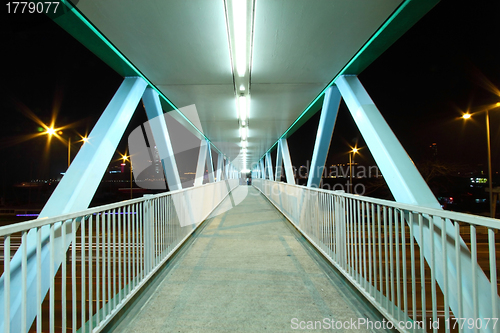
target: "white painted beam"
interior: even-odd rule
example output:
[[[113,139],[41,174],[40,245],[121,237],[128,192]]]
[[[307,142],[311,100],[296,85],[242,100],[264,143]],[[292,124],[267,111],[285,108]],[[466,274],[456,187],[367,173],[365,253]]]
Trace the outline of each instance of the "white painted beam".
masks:
[[[281,181],[282,167],[282,157],[281,146],[279,142],[278,143],[276,146],[277,146],[276,163],[276,173],[275,180],[277,181]]]
[[[426,207],[441,209],[441,207],[408,155],[390,128],[361,83],[356,76],[341,76],[336,83],[356,123],[396,201]],[[443,245],[441,236],[442,224],[440,220],[432,220],[434,231],[432,235],[428,223],[424,223],[424,233],[415,232],[415,238],[420,245],[421,239],[425,239],[427,245],[430,238],[434,236],[434,257],[436,269],[435,273],[436,279],[442,290],[444,290],[444,277],[447,273],[449,290],[447,292],[451,308],[457,317],[459,313],[457,294],[457,273],[461,276],[461,286],[463,298],[463,318],[474,318],[473,302],[473,284],[477,283],[479,314],[480,319],[498,317],[498,314],[492,313],[491,304],[490,282],[479,266],[471,261],[469,251],[465,243],[460,238],[461,250],[461,265],[459,273],[456,264],[454,227],[450,221],[446,221],[447,243]],[[430,246],[424,246],[424,256],[427,261],[431,263],[432,253]],[[444,263],[442,257],[444,247],[446,247],[447,261],[447,272],[443,271]],[[474,266],[478,273],[475,279],[470,276]],[[414,221],[415,230],[419,230],[418,221]],[[500,303],[498,296],[496,301]]]
[[[174,154],[167,126],[166,127],[165,117],[162,110],[158,93],[153,88],[147,88],[142,97],[145,109],[156,146],[161,159],[168,186],[171,191],[182,189],[182,187]]]
[[[270,154],[270,152],[267,152],[265,156],[265,166],[267,170],[267,174],[269,179],[272,181],[274,181],[274,178],[272,166],[272,160]]]
[[[147,85],[143,78],[133,77],[126,77],[120,86],[89,135],[88,142],[84,144],[40,213],[39,218],[50,217],[84,210],[88,207],[115,152],[119,142],[140,100]],[[32,229],[28,234],[26,243],[27,253],[27,278],[26,295],[22,294],[21,264],[22,258],[20,250],[16,252],[11,262],[10,306],[10,314],[11,332],[21,332],[22,297],[26,297],[28,303],[26,309],[26,318],[28,330],[36,316],[37,308],[37,295],[36,230]],[[41,270],[42,274],[41,294],[43,300],[49,288],[50,275],[49,236],[49,227],[42,227],[42,233]],[[0,277],[0,331],[4,331],[3,326],[5,321],[4,314],[5,301],[4,276]],[[56,272],[66,254],[64,251],[55,251],[54,263]],[[62,240],[59,223],[55,231],[54,247],[59,250],[62,245]],[[67,249],[71,243],[72,232],[71,227],[67,227],[65,241]]]
[[[325,166],[326,159],[328,154],[330,144],[332,137],[335,124],[341,99],[341,95],[337,87],[331,86],[325,93],[322,109],[315,142],[311,164],[311,167],[308,173],[308,178],[307,187],[314,187],[319,188],[321,184],[322,176]]]
[[[222,180],[223,168],[223,156],[220,152],[218,155],[217,161],[217,165],[216,178],[217,182],[221,181]]]
[[[279,141],[279,145],[281,146],[281,150],[283,159],[283,161],[287,183],[292,184],[296,184],[293,171],[293,167],[291,161],[291,159],[287,142],[288,141],[284,138]]]
[[[208,140],[207,143],[207,155],[208,173],[208,181],[211,183],[215,182],[214,175],[213,159],[212,158],[211,144]]]
[[[205,171],[206,162],[207,158],[207,152],[208,148],[207,141],[203,138],[200,142],[199,154],[197,164],[195,177],[194,186],[201,186],[203,183]]]

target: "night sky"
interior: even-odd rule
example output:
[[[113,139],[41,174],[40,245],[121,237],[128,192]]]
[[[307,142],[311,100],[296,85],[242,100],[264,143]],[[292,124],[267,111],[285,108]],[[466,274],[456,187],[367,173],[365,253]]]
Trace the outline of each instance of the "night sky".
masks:
[[[365,87],[410,156],[417,164],[433,157],[429,145],[437,143],[439,159],[462,168],[484,168],[487,155],[484,116],[479,115],[466,123],[459,118],[468,108],[472,112],[500,101],[500,95],[496,87],[500,87],[500,1],[460,1],[443,0],[359,76]],[[13,184],[34,179],[55,178],[67,168],[67,146],[55,139],[48,148],[46,136],[30,137],[39,132],[39,126],[33,119],[33,114],[46,124],[57,114],[56,127],[73,124],[72,129],[63,129],[63,137],[71,137],[73,142],[90,131],[123,79],[44,15],[8,14],[3,7],[0,22],[0,41],[3,52],[3,73],[0,103],[3,124],[0,134],[0,165],[1,197],[7,196]],[[349,146],[365,147],[364,142],[342,101],[327,163],[332,164],[347,162]],[[293,164],[299,166],[311,157],[319,113],[289,139]],[[500,113],[493,111],[491,117],[493,172],[500,170]],[[143,109],[137,111],[118,149],[125,152],[128,133],[146,119]],[[362,149],[359,162],[367,165],[374,164],[367,149]],[[73,146],[73,158],[79,146],[77,142]]]

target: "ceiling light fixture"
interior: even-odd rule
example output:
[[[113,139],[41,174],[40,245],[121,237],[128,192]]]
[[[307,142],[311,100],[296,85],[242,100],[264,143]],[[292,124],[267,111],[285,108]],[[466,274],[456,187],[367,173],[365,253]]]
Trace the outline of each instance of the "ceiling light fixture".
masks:
[[[242,95],[238,97],[239,117],[242,122],[246,122],[247,118],[247,101],[246,96]],[[245,125],[243,124],[242,124],[243,126]]]
[[[241,140],[245,141],[247,138],[248,133],[247,128],[248,127],[240,127],[240,134]]]
[[[235,45],[235,52],[236,72],[240,77],[244,77],[246,73],[247,63],[247,0],[232,0],[233,18],[234,35]]]
[[[226,26],[228,34],[229,49],[231,57],[236,109],[236,119],[238,120],[240,137],[242,143],[242,147],[247,145],[246,141],[248,136],[249,117],[250,105],[250,75],[252,48],[253,18],[255,0],[224,0],[226,17]]]

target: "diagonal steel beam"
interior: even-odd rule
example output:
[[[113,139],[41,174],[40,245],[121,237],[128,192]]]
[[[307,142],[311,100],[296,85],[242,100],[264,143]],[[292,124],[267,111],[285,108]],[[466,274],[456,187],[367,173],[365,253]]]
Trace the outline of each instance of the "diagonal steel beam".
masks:
[[[182,189],[181,183],[176,162],[174,153],[164,115],[162,110],[158,93],[153,88],[147,88],[143,96],[143,102],[155,143],[159,153],[169,189],[170,191]]]
[[[291,161],[287,140],[284,138],[279,140],[279,145],[281,146],[281,150],[283,158],[283,161],[287,183],[291,184],[295,184],[295,180],[293,171],[293,167]]]
[[[309,170],[308,177],[307,187],[314,187],[319,188],[321,184],[322,176],[331,141],[336,120],[341,99],[341,95],[337,87],[333,86],[326,91],[317,132],[311,165],[311,169]]]
[[[368,94],[356,76],[340,76],[336,83],[359,129],[386,181],[396,201],[426,207],[441,209],[440,205],[411,160]],[[449,220],[445,221],[446,235],[446,244],[442,243],[443,222],[439,219],[430,219],[429,223],[424,224],[423,233],[415,232],[415,239],[419,244],[433,237],[434,249],[427,245],[423,247],[425,259],[429,262],[435,261],[435,272],[436,280],[443,291],[448,295],[451,309],[457,318],[461,313],[463,318],[476,318],[473,307],[475,303],[474,296],[476,287],[477,289],[479,316],[485,322],[485,318],[496,318],[499,314],[492,313],[491,302],[491,285],[487,277],[477,263],[471,261],[471,256],[466,244],[460,238],[460,269],[456,265],[457,261],[455,245],[455,227]],[[460,276],[461,284],[463,313],[460,308],[456,287]],[[446,250],[447,271],[443,271],[445,264],[441,254]],[[413,221],[415,230],[419,230],[418,221]],[[444,289],[446,276],[448,283],[448,290]],[[476,277],[470,274],[476,270]],[[433,232],[429,229],[432,222]],[[497,295],[497,305],[500,300]]]
[[[40,213],[39,218],[50,217],[83,210],[88,207],[115,152],[119,142],[142,96],[147,84],[141,77],[126,77],[122,83],[89,135],[89,141],[83,145],[62,179]],[[4,275],[0,279],[0,331],[3,331],[4,321],[5,296],[10,293],[10,314],[11,332],[26,332],[30,327],[37,313],[37,283],[38,271],[36,254],[37,234],[33,228],[28,234],[24,245],[26,249],[26,255],[24,259],[20,250],[16,252],[11,262],[11,284],[8,293],[4,288]],[[49,245],[50,229],[48,226],[41,229],[41,288],[40,293],[43,300],[49,288],[50,256]],[[61,248],[64,240],[67,249],[71,243],[72,233],[77,231],[66,229],[66,235],[62,238],[60,224],[55,226],[54,248]],[[57,251],[54,255],[54,272],[56,272],[66,254],[62,251]],[[22,286],[21,265],[23,260],[26,260],[27,284]],[[27,302],[26,313],[22,313],[22,298]]]

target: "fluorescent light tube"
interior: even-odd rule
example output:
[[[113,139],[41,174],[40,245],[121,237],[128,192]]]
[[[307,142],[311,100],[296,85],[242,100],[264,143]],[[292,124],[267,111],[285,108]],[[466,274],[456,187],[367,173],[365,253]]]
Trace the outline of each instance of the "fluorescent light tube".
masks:
[[[246,140],[247,136],[247,128],[245,127],[240,127],[240,136],[243,141]]]
[[[246,72],[247,62],[246,58],[247,52],[246,48],[247,44],[247,15],[246,13],[247,9],[247,5],[246,0],[232,0],[233,15],[234,37],[235,53],[235,57],[236,69],[237,73],[240,77],[244,77]]]
[[[247,118],[247,103],[246,96],[242,96],[244,95],[238,97],[239,107],[239,116],[241,121],[244,122]]]

